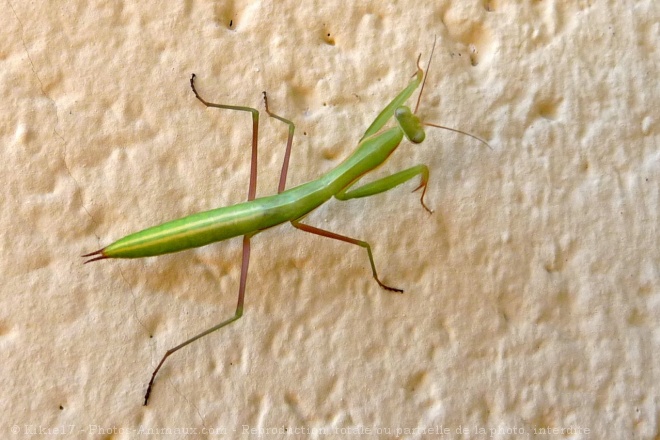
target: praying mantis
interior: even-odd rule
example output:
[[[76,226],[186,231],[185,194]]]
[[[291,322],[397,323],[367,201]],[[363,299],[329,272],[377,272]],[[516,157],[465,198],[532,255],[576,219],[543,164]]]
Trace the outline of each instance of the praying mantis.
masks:
[[[384,108],[365,132],[354,152],[336,167],[317,179],[290,189],[285,188],[295,126],[291,121],[269,111],[267,95],[263,92],[265,108],[268,115],[288,125],[288,136],[277,194],[256,198],[257,168],[257,150],[259,111],[254,108],[213,103],[201,98],[195,87],[195,73],[191,76],[190,85],[195,96],[205,107],[250,112],[253,124],[252,133],[251,167],[247,202],[194,214],[137,232],[120,239],[101,249],[84,255],[85,263],[112,258],[140,258],[165,254],[202,246],[234,237],[243,236],[242,261],[237,306],[233,316],[166,351],[151,376],[144,398],[144,406],[148,404],[157,373],[169,356],[191,343],[236,321],[243,315],[247,276],[250,256],[250,241],[253,236],[266,229],[288,222],[299,230],[360,246],[366,250],[374,279],[384,289],[402,294],[403,290],[384,284],[378,276],[371,248],[367,242],[301,223],[306,215],[333,197],[339,200],[367,197],[389,190],[419,175],[421,184],[413,191],[422,190],[420,201],[425,210],[431,213],[424,200],[430,172],[426,165],[420,164],[353,189],[359,179],[385,162],[405,138],[417,145],[425,140],[424,125],[448,130],[467,135],[489,146],[484,140],[462,131],[422,121],[416,116],[427,77],[419,64],[421,54],[417,60],[417,70],[409,84]],[[404,104],[421,84],[421,88],[414,113]],[[393,117],[397,124],[391,128],[383,128]],[[428,72],[435,47],[434,41],[427,67]]]

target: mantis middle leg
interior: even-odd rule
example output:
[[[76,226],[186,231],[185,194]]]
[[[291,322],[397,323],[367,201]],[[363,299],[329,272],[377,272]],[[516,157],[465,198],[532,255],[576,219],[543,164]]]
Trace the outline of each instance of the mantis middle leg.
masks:
[[[325,230],[301,223],[300,220],[290,221],[294,227],[303,231],[357,245],[366,249],[369,257],[373,277],[382,288],[388,290],[403,293],[402,289],[391,287],[381,282],[378,276],[371,248],[368,242],[356,239]],[[269,110],[266,92],[263,92],[266,111],[269,115],[287,124],[289,128],[286,151],[278,188],[278,193],[281,193],[285,188],[287,174],[293,137],[295,128],[295,124],[291,121],[273,113]],[[376,190],[373,194],[387,190],[421,173],[423,178],[421,187],[426,187],[426,182],[428,179],[428,170],[424,164],[410,169],[381,180],[397,180],[397,183],[389,183],[389,187],[385,189]],[[356,190],[359,191],[364,188],[366,192],[364,190],[358,195],[349,195],[347,198],[364,197],[372,193],[366,194],[373,189],[367,188],[370,184]],[[418,170],[419,167],[423,167],[423,170]],[[346,194],[343,190],[341,194]],[[383,184],[387,185],[388,181]],[[426,206],[422,203],[427,210]]]

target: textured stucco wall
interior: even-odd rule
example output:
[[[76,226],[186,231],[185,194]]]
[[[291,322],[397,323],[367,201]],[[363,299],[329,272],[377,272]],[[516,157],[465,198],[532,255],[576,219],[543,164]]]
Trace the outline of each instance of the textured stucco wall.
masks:
[[[0,30],[1,242],[0,326],[2,410],[0,432],[12,438],[56,438],[56,428],[103,438],[136,438],[166,428],[170,439],[215,429],[217,438],[258,437],[243,429],[261,430],[265,438],[285,437],[272,431],[290,427],[290,438],[394,438],[400,428],[402,438],[659,438],[658,384],[660,380],[659,89],[660,6],[654,1],[463,1],[391,2],[208,1],[123,3],[97,1],[27,2],[5,0]],[[488,140],[493,151],[464,136],[433,129],[422,146],[403,145],[376,177],[424,162],[432,171],[426,201],[436,212],[431,216],[420,207],[413,182],[379,196],[347,202],[332,202],[309,215],[308,223],[371,242],[383,281],[406,289],[404,296],[385,292],[372,280],[364,251],[283,226],[254,237],[244,319],[172,356],[159,375],[149,407],[141,406],[147,380],[166,349],[233,314],[240,270],[240,239],[168,256],[134,261],[105,261],[83,266],[80,257],[126,234],[185,214],[242,201],[247,194],[250,124],[247,115],[205,109],[189,92],[189,74],[198,73],[200,93],[212,101],[262,108],[261,91],[268,90],[273,110],[297,122],[288,184],[304,183],[330,169],[353,149],[362,132],[386,102],[407,84],[420,51],[427,58],[435,35],[439,38],[420,113],[427,120],[466,130]],[[275,192],[286,136],[285,126],[261,114],[258,194]],[[575,430],[573,436],[540,433],[547,428]],[[99,435],[115,428],[116,436]]]

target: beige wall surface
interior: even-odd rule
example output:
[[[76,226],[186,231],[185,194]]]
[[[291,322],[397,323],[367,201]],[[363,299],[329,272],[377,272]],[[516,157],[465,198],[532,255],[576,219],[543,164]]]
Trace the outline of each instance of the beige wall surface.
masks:
[[[112,2],[108,1],[24,2],[5,0],[0,29],[1,258],[0,263],[0,382],[3,405],[0,428],[4,438],[268,438],[657,439],[660,435],[660,246],[659,229],[660,125],[658,73],[660,62],[660,5],[655,1],[558,0],[380,1],[258,1]],[[245,113],[207,109],[190,93],[189,76],[195,71],[200,92],[210,101],[263,108],[261,91],[268,90],[271,109],[297,123],[288,186],[319,178],[350,153],[373,118],[410,80],[419,53],[425,64],[436,36],[437,43],[419,113],[424,120],[461,129],[488,140],[492,151],[467,136],[431,128],[421,146],[405,142],[367,181],[419,164],[429,166],[428,213],[420,206],[416,179],[381,195],[344,202],[333,200],[307,216],[306,223],[370,242],[382,281],[405,289],[403,296],[380,289],[371,276],[366,252],[358,247],[281,226],[254,236],[244,318],[174,354],[160,372],[148,407],[141,405],[151,371],[168,348],[234,314],[240,270],[241,239],[149,259],[100,261],[83,266],[81,256],[128,234],[177,217],[245,200],[249,177],[250,119]],[[286,126],[260,112],[258,195],[275,194],[286,141]]]

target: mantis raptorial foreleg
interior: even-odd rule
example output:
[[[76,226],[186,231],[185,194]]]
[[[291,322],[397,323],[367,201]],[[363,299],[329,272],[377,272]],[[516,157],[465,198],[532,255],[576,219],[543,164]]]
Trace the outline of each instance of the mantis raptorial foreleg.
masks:
[[[335,195],[334,197],[343,201],[355,198],[366,197],[387,191],[413,178],[418,175],[422,175],[420,184],[413,192],[423,188],[422,194],[420,198],[421,205],[430,213],[434,212],[428,208],[424,202],[424,197],[426,190],[429,177],[429,171],[426,165],[421,164],[369,183],[351,190],[348,190],[353,186],[349,186]]]

